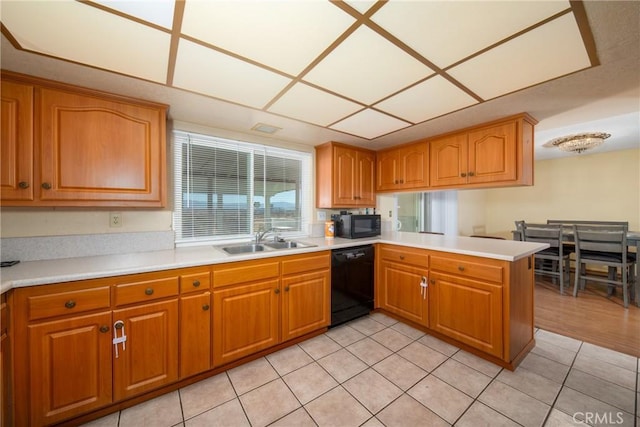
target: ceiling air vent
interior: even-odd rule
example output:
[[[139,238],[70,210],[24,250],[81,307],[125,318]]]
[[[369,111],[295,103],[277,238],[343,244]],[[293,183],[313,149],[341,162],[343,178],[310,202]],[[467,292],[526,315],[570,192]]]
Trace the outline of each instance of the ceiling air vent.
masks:
[[[260,123],[258,123],[251,128],[252,130],[268,134],[273,134],[282,129],[283,128],[276,127],[271,125]]]

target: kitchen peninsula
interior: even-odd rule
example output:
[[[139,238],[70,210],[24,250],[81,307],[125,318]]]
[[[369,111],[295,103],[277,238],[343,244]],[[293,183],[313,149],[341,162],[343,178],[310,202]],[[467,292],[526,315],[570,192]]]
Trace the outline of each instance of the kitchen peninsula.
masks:
[[[21,425],[51,424],[81,417],[85,421],[175,389],[324,332],[329,323],[330,250],[365,244],[376,244],[376,309],[512,370],[533,346],[533,254],[548,246],[538,243],[394,232],[370,239],[349,239],[300,238],[309,247],[232,255],[210,246],[177,248],[172,250],[21,263],[2,271],[2,292],[8,303],[11,327],[9,333],[14,355],[24,355],[13,359],[15,422]],[[78,368],[82,365],[84,378],[78,378]]]

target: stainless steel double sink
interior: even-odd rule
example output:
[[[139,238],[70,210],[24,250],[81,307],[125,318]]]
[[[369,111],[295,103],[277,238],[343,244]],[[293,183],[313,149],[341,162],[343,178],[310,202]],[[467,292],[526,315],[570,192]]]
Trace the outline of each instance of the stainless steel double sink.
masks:
[[[309,244],[296,241],[282,241],[284,242],[245,243],[235,244],[227,246],[215,246],[230,255],[235,255],[268,251],[274,251],[288,249],[313,247],[318,245]]]

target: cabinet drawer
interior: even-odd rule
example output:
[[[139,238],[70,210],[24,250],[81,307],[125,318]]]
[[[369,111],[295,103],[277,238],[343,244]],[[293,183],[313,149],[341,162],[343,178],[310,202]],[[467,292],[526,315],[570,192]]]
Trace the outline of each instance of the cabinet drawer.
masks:
[[[503,272],[504,268],[502,266],[489,264],[490,260],[486,260],[488,263],[480,262],[476,262],[463,258],[455,258],[431,256],[431,271],[439,271],[468,278],[499,283],[503,283]]]
[[[172,277],[155,279],[130,283],[118,284],[115,286],[114,293],[115,305],[118,306],[155,300],[167,297],[178,295],[178,277]]]
[[[381,246],[379,250],[381,259],[410,264],[421,267],[428,268],[429,264],[429,257],[427,252],[422,250],[399,246]]]
[[[331,262],[330,253],[326,252],[321,252],[323,253],[296,255],[290,256],[282,259],[282,274],[285,275],[294,274],[322,269],[329,269],[331,266]]]
[[[240,262],[222,265],[214,269],[213,274],[213,287],[217,288],[230,285],[250,282],[277,277],[280,275],[279,261],[271,259],[265,260]]]
[[[204,291],[210,289],[211,285],[211,275],[209,270],[204,271],[196,272],[187,274],[185,274],[180,276],[180,292],[183,293],[197,292]]]
[[[90,289],[86,289],[36,296],[27,297],[28,317],[29,321],[50,317],[75,314],[98,309],[108,309],[110,306],[110,290],[108,286]]]

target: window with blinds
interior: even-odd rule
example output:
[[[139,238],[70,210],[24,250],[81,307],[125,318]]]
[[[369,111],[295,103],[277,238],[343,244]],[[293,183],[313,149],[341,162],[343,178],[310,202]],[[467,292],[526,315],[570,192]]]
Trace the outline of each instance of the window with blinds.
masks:
[[[281,234],[295,235],[306,234],[311,213],[311,154],[302,152],[218,138],[180,131],[174,131],[175,198],[174,215],[174,227],[176,234],[176,245],[199,242],[205,243],[214,240],[249,238],[257,231],[279,228]]]

